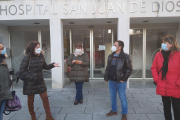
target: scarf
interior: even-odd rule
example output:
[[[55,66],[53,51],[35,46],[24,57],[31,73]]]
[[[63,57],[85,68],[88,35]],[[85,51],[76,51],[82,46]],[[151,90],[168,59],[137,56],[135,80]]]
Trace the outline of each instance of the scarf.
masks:
[[[84,49],[80,50],[82,51],[77,51],[77,49],[75,49],[74,54],[76,57],[80,56],[84,54]]]
[[[168,71],[168,58],[171,53],[170,49],[169,51],[166,51],[162,50],[161,52],[163,56],[164,60],[162,70],[162,81],[165,77],[166,80],[166,75]]]
[[[5,64],[5,60],[6,56],[4,54],[0,54],[0,64]]]

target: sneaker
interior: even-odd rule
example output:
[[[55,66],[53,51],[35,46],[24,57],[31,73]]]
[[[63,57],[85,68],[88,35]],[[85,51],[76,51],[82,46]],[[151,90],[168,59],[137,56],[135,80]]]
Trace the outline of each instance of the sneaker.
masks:
[[[110,112],[106,114],[107,117],[117,115],[117,112],[113,112],[112,109]]]
[[[127,120],[127,116],[128,115],[124,114],[123,113],[122,118],[121,120]]]

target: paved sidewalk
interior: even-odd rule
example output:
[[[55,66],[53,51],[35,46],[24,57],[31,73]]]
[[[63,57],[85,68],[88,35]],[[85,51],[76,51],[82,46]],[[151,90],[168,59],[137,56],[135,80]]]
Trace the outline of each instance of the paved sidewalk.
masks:
[[[109,112],[111,108],[110,97],[108,85],[102,81],[93,81],[84,84],[83,92],[84,98],[84,103],[82,104],[75,105],[73,104],[75,96],[75,87],[74,83],[69,84],[65,86],[65,88],[58,90],[48,89],[49,101],[50,101],[51,111],[55,120],[120,120],[121,116],[121,107],[119,97],[118,100],[118,115],[116,116],[110,117],[106,117],[105,114]],[[162,103],[161,101],[161,97],[156,95],[155,88],[155,87],[151,88],[147,87],[141,87],[137,88],[133,88],[127,89],[127,95],[129,111],[128,114],[128,120],[164,120]],[[17,86],[16,89],[18,97],[20,97],[22,105],[23,108],[19,111],[15,112],[13,112],[8,116],[4,115],[4,119],[2,120],[30,120],[30,116],[28,112],[27,102],[27,98],[26,96],[22,94],[22,89],[19,89]],[[38,120],[45,120],[45,111],[44,111],[42,102],[38,94],[35,97],[35,111],[37,115]]]

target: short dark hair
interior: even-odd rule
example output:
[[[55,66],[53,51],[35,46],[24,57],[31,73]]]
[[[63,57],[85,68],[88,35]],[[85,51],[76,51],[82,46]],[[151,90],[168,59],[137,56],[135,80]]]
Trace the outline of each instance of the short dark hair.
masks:
[[[124,42],[120,40],[116,40],[115,42],[118,42],[118,45],[121,46],[122,51],[124,47]]]
[[[24,52],[28,55],[34,55],[34,51],[35,47],[39,44],[39,45],[41,44],[37,41],[33,41],[29,43],[26,48],[26,52]]]
[[[81,47],[82,49],[82,43],[81,42],[77,42],[75,45],[75,49],[77,47]]]

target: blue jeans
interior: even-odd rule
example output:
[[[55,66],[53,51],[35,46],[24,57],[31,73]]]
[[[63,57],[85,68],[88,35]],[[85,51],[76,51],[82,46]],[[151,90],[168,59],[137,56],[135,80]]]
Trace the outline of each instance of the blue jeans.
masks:
[[[109,80],[109,87],[111,99],[111,103],[112,111],[115,112],[117,111],[117,92],[118,92],[121,103],[122,108],[122,112],[120,113],[125,114],[129,113],[128,112],[128,107],[127,103],[126,92],[127,82],[119,82],[117,85],[117,82]]]
[[[85,82],[75,82],[76,88],[76,101],[81,101],[79,100],[83,99],[82,89],[83,87],[83,83]]]
[[[4,119],[3,118],[3,113],[5,108],[6,102],[6,100],[2,100],[1,102],[0,100],[0,120]]]

